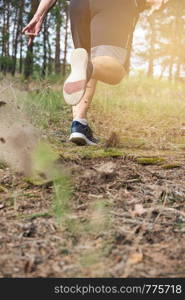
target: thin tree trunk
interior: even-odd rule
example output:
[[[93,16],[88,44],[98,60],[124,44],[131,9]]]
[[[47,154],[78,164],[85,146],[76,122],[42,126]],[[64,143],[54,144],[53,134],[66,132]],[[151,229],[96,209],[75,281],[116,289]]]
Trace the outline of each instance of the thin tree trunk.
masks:
[[[25,61],[24,66],[24,76],[26,79],[30,77],[33,73],[33,44],[31,44],[31,45],[27,47],[27,52]],[[36,10],[38,5],[38,1],[36,0],[32,0],[31,3],[31,9],[28,17],[28,21],[30,21],[30,20],[33,16]]]
[[[48,55],[48,73],[49,75],[52,74],[53,69],[53,65],[52,52],[50,43],[49,39],[49,35],[47,35],[47,41]]]
[[[46,76],[47,62],[47,31],[48,33],[47,26],[47,17],[44,22],[43,40],[43,62],[42,73],[42,77],[45,77]]]
[[[164,64],[161,68],[161,70],[160,74],[159,79],[162,79],[164,74],[166,70],[166,66]]]
[[[20,55],[19,60],[19,73],[22,74],[23,68],[23,39],[21,34],[20,39],[20,53],[19,57]]]
[[[9,39],[10,33],[9,31],[10,27],[10,0],[6,1],[7,3],[7,12],[6,27],[6,32],[7,36],[6,43],[6,56],[9,57],[10,49],[9,50],[10,46],[9,48],[10,44]]]
[[[173,80],[173,75],[174,61],[174,57],[172,56],[170,61],[169,70],[169,76],[168,77],[170,81]]]
[[[175,80],[179,80],[180,78],[181,68],[181,64],[180,59],[179,59],[176,66]]]
[[[61,39],[61,28],[62,22],[61,9],[61,5],[60,1],[59,1],[56,7],[56,40],[55,57],[55,73],[58,74],[61,72],[61,63],[60,59],[61,53],[61,45],[60,47]]]
[[[150,45],[149,56],[148,67],[147,76],[149,77],[153,77],[154,69],[154,65],[155,51],[155,47],[154,49],[155,43],[155,21],[153,15],[149,17],[150,31],[151,32]]]
[[[67,57],[68,43],[68,29],[69,17],[68,4],[66,4],[65,11],[65,34],[64,47],[64,51],[63,66],[63,76],[65,76],[66,72]]]
[[[12,57],[13,61],[12,70],[12,74],[14,77],[16,70],[17,55],[18,45],[18,41],[20,33],[20,30],[22,22],[22,15],[23,5],[23,1],[21,0],[19,0],[18,5],[19,3],[19,13],[17,8],[17,10],[15,20],[17,20],[17,25],[15,35],[13,46],[13,53]],[[17,18],[17,14],[18,16],[18,21]]]

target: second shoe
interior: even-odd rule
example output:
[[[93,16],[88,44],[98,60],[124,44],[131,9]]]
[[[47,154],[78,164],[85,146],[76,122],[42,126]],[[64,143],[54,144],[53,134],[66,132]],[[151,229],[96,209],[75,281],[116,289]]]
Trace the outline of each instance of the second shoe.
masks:
[[[81,100],[85,92],[87,83],[90,76],[89,75],[89,68],[91,73],[92,64],[89,61],[89,56],[86,50],[82,48],[78,48],[73,51],[73,52],[71,56],[70,65],[71,63],[71,72],[67,79],[66,80],[63,87],[63,93],[64,99],[68,105],[77,105]]]

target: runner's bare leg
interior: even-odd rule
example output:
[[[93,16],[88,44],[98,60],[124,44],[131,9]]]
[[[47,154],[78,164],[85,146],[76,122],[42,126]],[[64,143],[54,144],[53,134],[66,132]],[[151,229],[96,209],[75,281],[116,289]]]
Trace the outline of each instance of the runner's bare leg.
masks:
[[[92,78],[88,83],[86,89],[86,91],[82,99],[79,104],[73,107],[73,119],[78,118],[86,119],[87,117],[87,113],[93,98],[96,89],[96,85],[98,80],[106,83],[113,84],[117,84],[121,81],[125,74],[125,70],[123,66],[115,59],[114,58],[105,56],[106,57],[97,57],[92,60],[93,66],[93,71]]]

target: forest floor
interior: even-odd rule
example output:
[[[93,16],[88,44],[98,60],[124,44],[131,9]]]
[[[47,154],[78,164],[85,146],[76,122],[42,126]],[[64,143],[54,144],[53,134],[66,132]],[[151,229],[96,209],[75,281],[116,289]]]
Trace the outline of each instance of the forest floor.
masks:
[[[118,131],[121,126],[127,131],[119,118],[112,116],[112,127],[107,127],[110,120],[108,110],[104,109],[106,115],[102,121],[98,112],[102,110],[93,107],[90,117],[94,130],[100,135],[101,141],[98,147],[76,147],[68,142],[69,129],[71,117],[70,107],[58,104],[57,87],[43,95],[39,90],[29,90],[33,87],[21,85],[17,82],[10,82],[6,80],[1,83],[0,103],[4,106],[8,99],[12,99],[12,92],[19,112],[20,103],[24,102],[24,109],[28,117],[22,126],[25,130],[25,122],[31,130],[24,132],[24,136],[32,136],[35,125],[57,154],[57,162],[62,173],[61,182],[57,185],[58,181],[54,179],[49,179],[40,171],[40,175],[43,180],[37,181],[22,172],[26,164],[21,165],[12,163],[16,156],[8,156],[8,164],[0,160],[0,277],[185,277],[185,171],[184,134],[179,142],[178,133],[174,132],[175,118],[173,114],[173,128],[169,128],[170,120],[166,119],[168,126],[167,130],[173,133],[174,140],[171,135],[164,133],[169,139],[157,140],[160,134],[149,134],[153,129],[152,125],[143,133],[144,122],[149,123],[144,117],[143,108],[135,109],[128,120],[128,125],[134,128],[129,131],[134,133],[132,137]],[[130,120],[138,119],[137,113],[142,115],[142,124],[138,123],[138,129]],[[185,98],[185,92],[177,90],[176,98]],[[48,156],[42,150],[39,158],[43,167],[42,152],[46,163]],[[143,97],[143,91],[134,89],[133,93],[138,93],[137,97]],[[182,107],[179,107],[182,120],[179,131],[183,128],[183,120]],[[1,143],[6,144],[5,136],[0,136]],[[112,98],[115,92],[111,88],[110,94]],[[146,140],[138,138],[139,132]],[[24,155],[18,151],[16,158]],[[158,108],[161,112],[161,106],[157,101]],[[103,96],[100,91],[97,97]],[[105,132],[99,132],[104,127]],[[25,137],[23,142],[28,144]],[[115,122],[119,123],[115,129]],[[145,114],[148,118],[149,111]],[[141,103],[134,104],[141,106]],[[164,87],[160,89],[164,92]],[[151,94],[151,89],[147,92]]]

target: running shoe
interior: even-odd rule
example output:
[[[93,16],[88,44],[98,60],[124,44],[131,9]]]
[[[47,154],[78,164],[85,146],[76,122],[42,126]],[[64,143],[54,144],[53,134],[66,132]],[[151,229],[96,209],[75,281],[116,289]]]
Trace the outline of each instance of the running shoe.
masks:
[[[68,105],[77,105],[81,100],[85,92],[87,83],[90,78],[91,78],[93,67],[91,61],[89,61],[89,57],[88,53],[85,49],[81,48],[76,48],[73,52],[71,56],[70,65],[71,63],[71,72],[69,76],[66,80],[63,87],[63,93],[64,99]]]
[[[71,134],[69,140],[74,143],[80,146],[87,145],[96,145],[98,144],[98,140],[97,139],[93,137],[93,133],[91,129],[88,125],[84,125],[77,121],[73,121],[72,123],[71,130]]]

